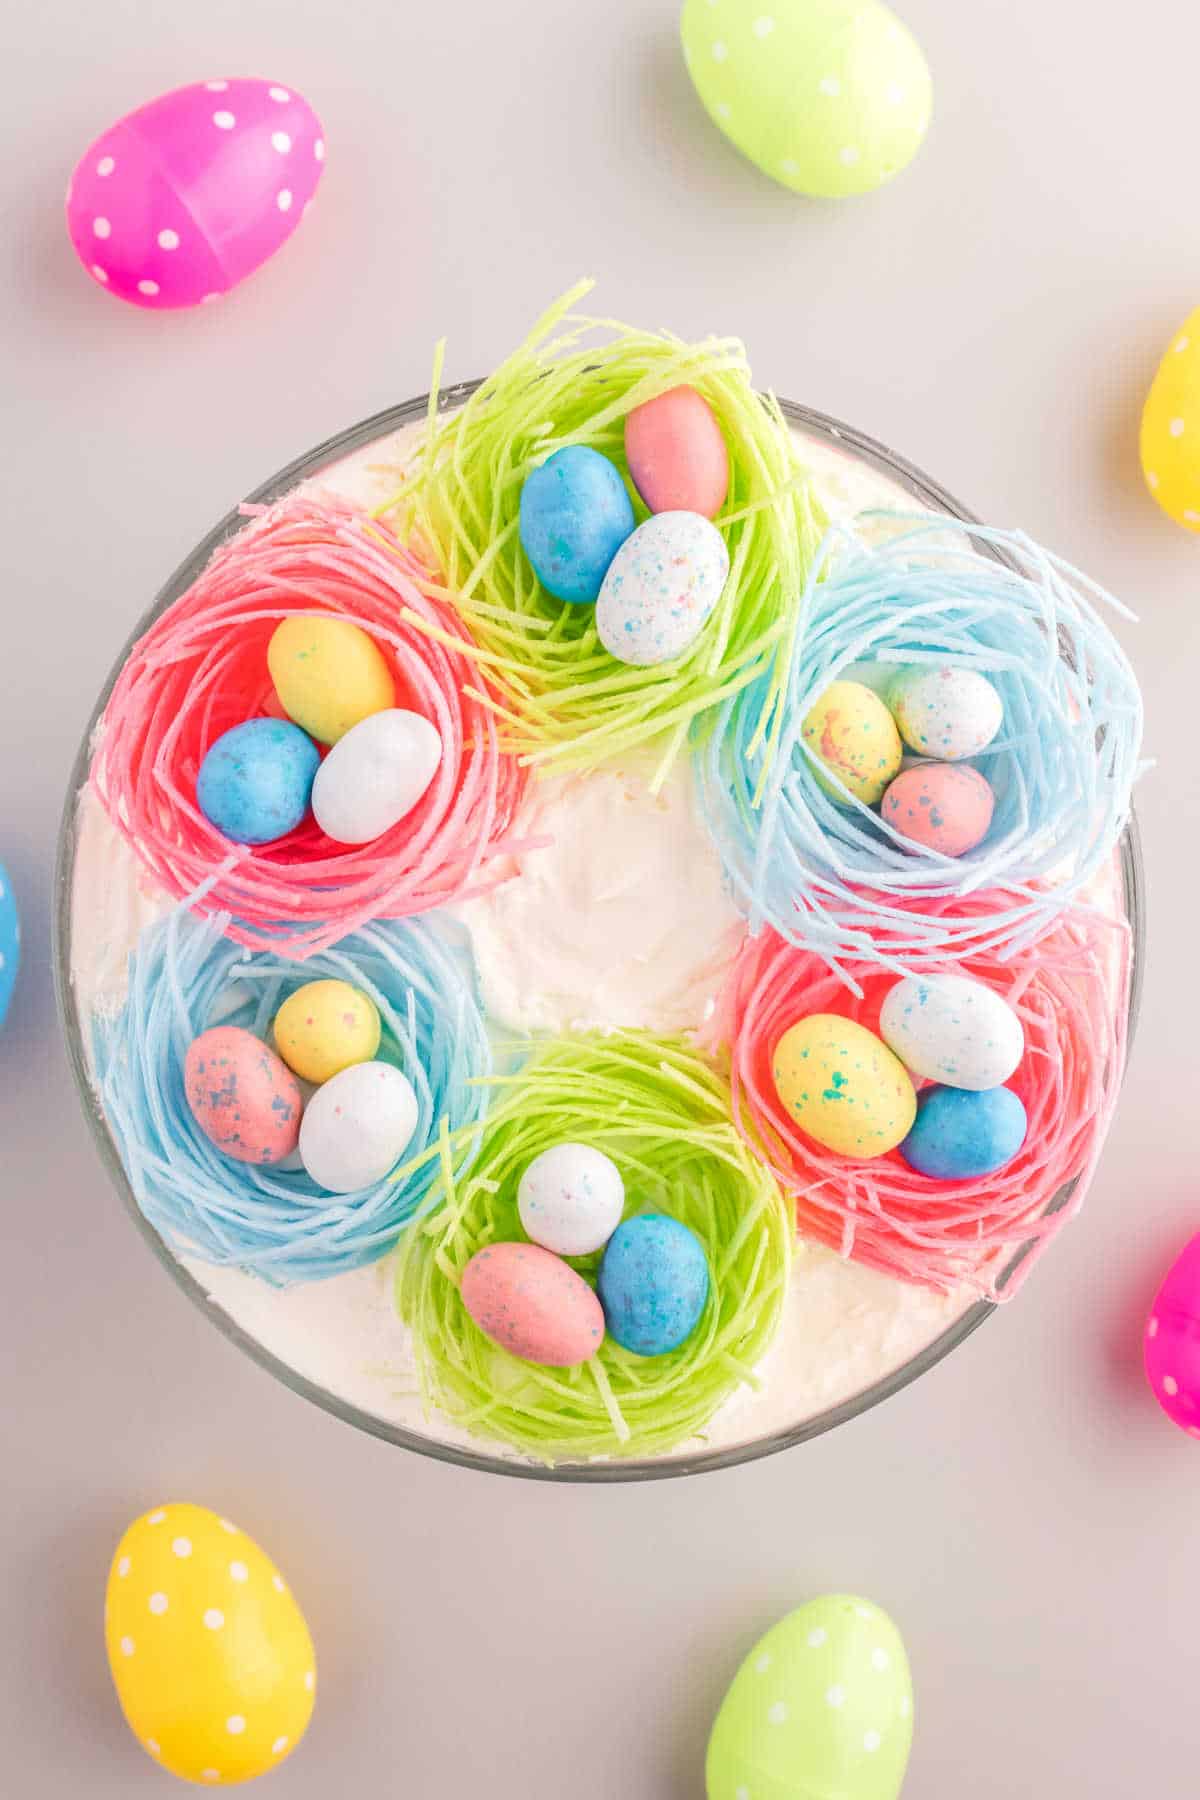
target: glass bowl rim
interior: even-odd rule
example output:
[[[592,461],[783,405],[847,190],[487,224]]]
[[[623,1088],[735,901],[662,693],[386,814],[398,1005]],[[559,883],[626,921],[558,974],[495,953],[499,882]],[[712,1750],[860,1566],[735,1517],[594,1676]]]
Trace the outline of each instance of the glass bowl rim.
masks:
[[[431,396],[426,394],[384,409],[330,437],[285,465],[221,518],[169,577],[142,616],[110,669],[72,765],[58,837],[54,890],[52,961],[58,1012],[79,1097],[102,1161],[129,1216],[158,1261],[205,1317],[246,1355],[290,1389],[334,1417],[374,1437],[438,1461],[482,1472],[542,1481],[608,1483],[660,1480],[730,1468],[772,1455],[823,1434],[868,1411],[921,1377],[959,1346],[996,1310],[996,1303],[980,1299],[905,1362],[854,1395],[812,1417],[746,1442],[651,1460],[537,1463],[435,1439],[391,1422],[334,1394],[275,1355],[210,1297],[203,1283],[179,1261],[141,1212],[101,1110],[89,1075],[70,967],[72,883],[76,848],[77,801],[89,773],[93,736],[120,669],[151,622],[189,586],[217,548],[246,525],[244,506],[269,504],[335,462],[428,416]],[[777,402],[790,425],[849,452],[901,485],[928,508],[969,526],[982,521],[923,471],[866,434],[829,415],[782,398]],[[1144,874],[1137,815],[1132,812],[1119,848],[1125,911],[1133,935],[1127,1036],[1131,1047],[1140,1007],[1145,941]],[[483,384],[477,379],[438,390],[439,413],[459,407]],[[1008,1280],[1029,1249],[1017,1250],[1000,1280]],[[1049,1211],[1065,1205],[1074,1183],[1052,1199]]]

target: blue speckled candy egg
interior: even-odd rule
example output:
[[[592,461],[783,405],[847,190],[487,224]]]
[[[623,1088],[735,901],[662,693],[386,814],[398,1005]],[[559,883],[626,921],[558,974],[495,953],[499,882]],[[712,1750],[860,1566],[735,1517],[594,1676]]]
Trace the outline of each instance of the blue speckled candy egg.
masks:
[[[983,1090],[1001,1086],[1014,1073],[1024,1053],[1024,1034],[1020,1019],[999,993],[981,982],[960,975],[942,974],[927,976],[909,976],[897,982],[886,995],[880,1014],[880,1035],[910,1071],[929,1080],[962,1089]]]
[[[709,1271],[703,1246],[689,1227],[663,1214],[643,1214],[623,1222],[609,1239],[599,1271],[598,1287],[609,1335],[625,1349],[642,1356],[660,1355],[678,1347],[690,1336],[702,1314],[709,1290]]]
[[[635,528],[635,511],[620,471],[608,458],[587,446],[569,446],[554,453],[524,480],[519,503],[519,535],[522,546],[541,584],[556,598],[575,604],[595,603],[613,556]]]
[[[197,801],[201,811],[222,834],[234,842],[255,845],[268,843],[287,835],[299,825],[307,811],[320,758],[314,742],[293,722],[261,717],[228,730],[211,745],[202,762],[197,783]]]
[[[904,670],[892,684],[888,698],[897,725],[906,744],[917,753],[951,763],[975,755],[991,743],[1001,726],[1004,708],[998,691],[984,675],[967,668],[919,665]]]
[[[658,513],[640,525],[614,556],[601,588],[596,611],[597,632],[604,647],[622,663],[651,667],[672,660],[691,648],[717,604],[729,573],[729,556],[723,537],[711,521],[697,513],[679,511]]]
[[[964,1180],[991,1174],[1009,1162],[1023,1146],[1028,1127],[1025,1107],[1017,1095],[1003,1086],[980,1091],[948,1087],[935,1087],[919,1097],[917,1116],[911,1131],[899,1146],[899,1154],[919,1173],[938,1180]]]
[[[20,928],[15,899],[7,872],[0,863],[0,1026],[4,1021],[15,984],[20,958]]]

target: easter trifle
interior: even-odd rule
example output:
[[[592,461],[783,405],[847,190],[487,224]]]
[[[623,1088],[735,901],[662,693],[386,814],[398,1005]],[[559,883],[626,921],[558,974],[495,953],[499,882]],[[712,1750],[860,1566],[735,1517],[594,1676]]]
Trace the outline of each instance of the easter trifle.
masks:
[[[380,1436],[475,1465],[597,1479],[709,1467],[791,1443],[869,1404],[935,1360],[1013,1289],[1083,1194],[1119,1087],[1131,994],[1137,863],[1128,810],[1141,722],[1135,685],[1083,579],[1022,539],[954,526],[964,515],[938,488],[855,434],[755,392],[740,344],[595,327],[567,315],[570,295],[487,382],[373,420],[294,466],[203,543],[144,622],[98,707],[66,813],[59,945],[68,1033],[105,1160],[159,1255],[217,1323],[292,1385]]]

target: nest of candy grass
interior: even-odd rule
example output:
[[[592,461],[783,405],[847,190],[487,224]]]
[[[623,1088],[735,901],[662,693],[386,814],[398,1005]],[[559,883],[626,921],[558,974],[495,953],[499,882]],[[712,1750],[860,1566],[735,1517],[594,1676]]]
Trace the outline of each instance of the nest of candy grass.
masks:
[[[323,1279],[377,1260],[391,1246],[442,1170],[441,1135],[453,1132],[458,1166],[469,1156],[487,1092],[475,1082],[491,1068],[489,1042],[476,997],[470,956],[450,925],[418,920],[368,926],[331,949],[315,952],[303,968],[275,952],[250,953],[229,941],[223,914],[200,920],[181,906],[144,933],[130,962],[128,994],[120,1013],[95,1023],[93,1045],[98,1096],[139,1207],[173,1252],[256,1274],[276,1286]],[[417,1095],[418,1123],[401,1165],[385,1179],[352,1193],[331,1194],[317,1187],[302,1167],[259,1167],[225,1157],[200,1129],[187,1102],[183,1070],[188,1047],[201,1032],[217,1023],[239,1025],[270,1042],[270,1025],[281,1004],[302,984],[325,977],[346,980],[371,995],[383,1025],[378,1058],[402,1069]]]
[[[1129,818],[1142,734],[1142,706],[1136,678],[1097,606],[1133,616],[1087,578],[1022,535],[971,526],[971,539],[948,532],[946,519],[921,518],[881,548],[869,548],[844,527],[830,532],[809,572],[783,705],[763,681],[724,703],[695,760],[702,808],[753,933],[766,924],[842,972],[855,960],[877,961],[900,971],[931,968],[945,958],[975,953],[1017,954],[1040,937],[1081,894],[1106,862]],[[803,719],[834,680],[860,678],[867,663],[872,679],[918,664],[971,668],[991,680],[1005,707],[1000,734],[972,761],[996,794],[992,826],[980,846],[954,859],[904,837],[840,786],[841,803],[823,786],[819,761],[802,736]],[[942,907],[943,900],[990,890],[995,909]],[[768,730],[777,729],[778,743],[768,752]]]
[[[443,572],[442,592],[466,618],[476,643],[476,665],[502,691],[499,699],[480,684],[472,694],[502,721],[505,742],[525,763],[586,770],[652,739],[661,740],[661,781],[697,721],[760,675],[769,697],[780,692],[788,668],[799,597],[823,528],[823,517],[776,401],[753,390],[744,348],[736,339],[710,339],[694,344],[568,313],[592,284],[583,282],[549,310],[525,342],[455,412],[439,417],[437,403],[441,348],[435,366],[428,435],[399,494],[383,509]],[[521,486],[532,470],[565,445],[585,445],[602,452],[627,475],[623,438],[625,416],[633,408],[682,383],[696,387],[713,409],[729,449],[731,487],[716,522],[730,551],[730,573],[722,598],[692,649],[658,667],[633,667],[615,660],[598,642],[593,607],[560,602],[542,589],[518,541]],[[630,485],[639,521],[648,515]]]
[[[91,780],[111,819],[154,875],[175,898],[186,899],[203,885],[207,911],[231,915],[227,929],[236,942],[300,959],[326,949],[373,918],[405,918],[490,886],[494,859],[504,851],[526,778],[514,760],[501,753],[493,712],[483,703],[471,645],[452,608],[426,591],[427,573],[382,524],[340,499],[295,496],[267,508],[218,552],[194,584],[149,627],[119,674],[97,733]],[[406,817],[370,844],[346,847],[326,837],[310,816],[288,836],[262,846],[234,845],[207,820],[196,803],[196,781],[205,752],[220,734],[249,718],[280,712],[267,666],[267,645],[280,620],[293,615],[332,615],[359,625],[381,649],[396,679],[396,704],[428,716],[442,738],[442,761],[429,788]]]
[[[902,1280],[946,1293],[967,1286],[991,1300],[1008,1299],[1017,1291],[1046,1247],[1080,1207],[1115,1105],[1125,1060],[1131,954],[1129,927],[1081,907],[1063,914],[1036,946],[949,961],[930,969],[969,975],[998,992],[1020,1017],[1026,1053],[1008,1085],[1025,1104],[1029,1127],[1023,1147],[1007,1165],[991,1175],[962,1181],[934,1181],[911,1169],[897,1152],[860,1162],[830,1152],[798,1130],[776,1092],[772,1076],[773,1051],[784,1031],[804,1015],[835,1012],[878,1032],[881,1003],[898,977],[876,965],[849,964],[853,988],[816,953],[800,950],[771,932],[748,941],[722,997],[713,1034],[729,1041],[734,1115],[739,1127],[794,1201],[798,1231],[847,1257]],[[982,916],[1007,896],[985,893],[952,904]]]
[[[491,1077],[492,1102],[477,1153],[465,1176],[447,1168],[430,1201],[437,1210],[409,1230],[398,1253],[397,1307],[411,1329],[425,1399],[475,1434],[499,1440],[547,1463],[598,1456],[633,1457],[667,1452],[699,1433],[724,1401],[743,1383],[755,1384],[755,1368],[775,1335],[786,1290],[792,1230],[787,1206],[767,1169],[751,1155],[732,1124],[728,1085],[701,1056],[679,1041],[626,1032],[602,1037],[569,1037],[547,1043],[514,1073]],[[568,1370],[543,1367],[517,1359],[484,1336],[466,1312],[459,1291],[462,1270],[479,1248],[502,1241],[526,1241],[517,1210],[518,1178],[535,1155],[564,1140],[582,1141],[604,1150],[618,1165],[626,1187],[626,1217],[651,1210],[669,1214],[693,1229],[706,1249],[712,1286],[697,1329],[678,1349],[658,1357],[639,1357],[607,1337],[594,1359]],[[602,1256],[568,1259],[593,1283]]]

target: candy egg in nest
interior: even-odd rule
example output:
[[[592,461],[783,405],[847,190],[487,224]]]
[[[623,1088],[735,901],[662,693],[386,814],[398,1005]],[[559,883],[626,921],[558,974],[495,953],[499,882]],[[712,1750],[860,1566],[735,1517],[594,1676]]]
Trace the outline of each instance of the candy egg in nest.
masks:
[[[922,763],[902,772],[888,786],[882,798],[881,814],[885,822],[904,838],[947,857],[960,857],[983,842],[991,826],[995,805],[995,793],[986,778],[970,765]]]

